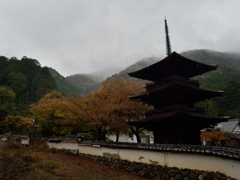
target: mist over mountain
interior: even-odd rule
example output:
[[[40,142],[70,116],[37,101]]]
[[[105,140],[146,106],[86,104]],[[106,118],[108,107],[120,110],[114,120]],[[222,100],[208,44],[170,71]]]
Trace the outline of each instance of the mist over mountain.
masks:
[[[48,68],[50,73],[51,73],[51,74],[55,79],[56,83],[58,87],[58,90],[66,94],[73,94],[77,96],[82,96],[84,95],[83,91],[70,82],[63,76],[54,69],[52,68]]]
[[[145,58],[138,61],[132,65],[123,70],[119,68],[105,69],[106,70],[99,71],[89,74],[76,74],[69,76],[65,78],[59,74],[60,73],[54,72],[50,67],[50,72],[52,73],[56,80],[59,85],[59,89],[67,93],[68,92],[71,94],[83,96],[93,91],[95,91],[99,89],[101,82],[109,78],[119,77],[123,77],[123,78],[127,79],[130,77],[126,74],[129,72],[135,71],[154,63],[162,59],[162,58],[155,57],[151,57],[149,58]],[[69,89],[68,87],[64,87],[64,82],[66,86],[70,86],[68,85],[71,84],[71,88]],[[109,75],[109,74],[115,74],[110,76]],[[57,73],[60,76],[56,76]],[[75,91],[77,90],[78,92]]]
[[[121,77],[125,79],[129,79],[130,78],[128,74],[127,73],[136,71],[148,66],[157,62],[163,59],[164,58],[156,57],[148,57],[143,59],[142,59],[133,64],[125,69],[116,74],[113,75],[107,78],[108,80],[108,78]]]
[[[100,82],[104,81],[107,77],[112,76],[112,74],[116,74],[114,73],[119,72],[125,67],[116,67],[109,69],[110,68],[102,70],[98,71],[88,74],[85,75],[87,75],[93,79],[98,82]]]
[[[130,78],[127,73],[136,71],[157,62],[164,58],[156,57],[150,57],[142,59],[122,70],[119,70],[119,67],[89,74],[77,74],[69,76],[65,78],[58,72],[54,68],[42,67],[37,60],[25,57],[20,60],[13,58],[8,59],[2,55],[0,59],[1,67],[1,85],[9,87],[15,91],[16,91],[16,99],[17,105],[21,108],[18,108],[19,112],[26,113],[29,106],[29,102],[35,102],[48,92],[56,89],[66,95],[71,94],[78,97],[83,97],[90,93],[98,90],[102,81],[106,79],[117,77],[121,77],[126,79]],[[199,81],[201,88],[218,91],[219,90],[223,90],[224,92],[222,96],[213,99],[218,105],[219,111],[218,115],[226,115],[234,117],[240,117],[240,90],[239,92],[240,84],[240,53],[220,52],[202,49],[200,50],[193,50],[180,53],[183,56],[199,62],[212,65],[217,63],[218,69],[193,78]],[[105,77],[112,72],[113,76]],[[24,107],[20,104],[25,101]]]
[[[66,80],[72,84],[80,90],[81,90],[83,96],[93,91],[98,89],[100,84],[100,78],[102,77],[97,77],[97,75],[91,74],[78,74],[74,75],[66,77]]]
[[[240,67],[240,53],[234,52],[221,52],[210,50],[202,49],[200,50],[191,50],[183,52],[180,54],[183,56],[199,62],[207,64],[216,64],[220,67],[222,67],[234,69],[239,69]]]
[[[180,53],[183,56],[194,60],[200,62],[213,65],[213,64],[217,64],[219,68],[215,71],[212,71],[195,78],[199,80],[203,88],[214,89],[212,90],[222,89],[225,87],[227,82],[233,79],[237,79],[240,68],[240,53],[220,52],[211,50],[202,49],[198,50],[191,50]],[[65,78],[62,76],[57,79],[56,77],[57,81],[61,80],[61,89],[63,89],[67,92],[76,94],[85,95],[89,93],[98,89],[101,82],[106,79],[117,77],[121,77],[126,79],[130,78],[127,73],[136,71],[150,65],[155,63],[161,60],[166,57],[148,57],[140,60],[128,67],[122,70],[120,70],[117,68],[110,69],[105,71],[101,71],[89,74],[77,74],[69,76]],[[70,83],[71,85],[70,91],[66,86],[64,89],[63,83],[65,82],[68,87]],[[113,75],[106,77],[111,71]]]
[[[194,78],[195,79],[199,80],[200,83],[202,88],[214,90],[221,90],[225,89],[228,84],[228,82],[233,81],[240,82],[240,55],[239,53],[225,52],[226,53],[209,50],[190,50],[192,51],[188,51],[181,53],[181,55],[199,62],[212,65],[218,65],[218,66],[217,70],[211,71],[207,73],[201,75]]]

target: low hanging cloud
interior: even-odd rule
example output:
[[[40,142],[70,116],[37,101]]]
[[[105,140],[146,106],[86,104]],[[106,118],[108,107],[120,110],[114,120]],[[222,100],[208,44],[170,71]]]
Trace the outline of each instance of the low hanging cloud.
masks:
[[[130,65],[143,58],[152,56],[161,57],[165,56],[165,41],[164,20],[165,16],[167,17],[172,48],[173,51],[180,52],[195,49],[209,49],[226,52],[226,51],[239,52],[240,42],[240,36],[239,32],[240,26],[240,4],[239,0],[225,1],[214,0],[210,1],[206,0],[198,1],[187,0],[173,1],[154,0],[150,1],[140,0],[123,1],[101,0],[102,1],[94,0],[89,1],[81,0],[57,0],[42,1],[38,0],[31,1],[25,0],[1,1],[0,12],[0,21],[1,25],[0,34],[0,54],[9,58],[14,56],[20,59],[24,55],[38,60],[42,66],[46,66],[54,68],[61,74],[65,76],[81,73],[89,73],[101,71],[110,72],[110,69],[120,70]]]

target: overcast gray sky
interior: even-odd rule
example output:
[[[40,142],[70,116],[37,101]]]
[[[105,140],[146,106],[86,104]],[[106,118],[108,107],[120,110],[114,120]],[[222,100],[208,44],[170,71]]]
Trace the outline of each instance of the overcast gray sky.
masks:
[[[152,56],[159,57],[166,57],[164,22],[164,17],[167,17],[172,50],[180,53],[184,51],[196,49],[209,49],[223,52],[230,51],[240,52],[240,0],[131,0],[0,0],[0,55],[8,57],[16,57],[20,59],[24,56],[36,59],[40,62],[41,66],[47,66],[55,69],[64,76],[82,73],[90,73],[98,71],[102,71],[112,73],[109,69],[121,70],[141,59]]]

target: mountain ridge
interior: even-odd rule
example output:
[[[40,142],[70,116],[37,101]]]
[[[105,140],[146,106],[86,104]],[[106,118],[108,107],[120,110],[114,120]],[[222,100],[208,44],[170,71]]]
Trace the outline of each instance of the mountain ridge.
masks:
[[[195,77],[200,81],[200,83],[204,84],[205,79],[211,77],[213,73],[215,77],[216,76],[221,76],[225,74],[229,74],[227,69],[231,70],[232,74],[238,73],[236,72],[240,70],[240,53],[221,52],[212,50],[204,49],[199,49],[195,50],[190,50],[180,53],[181,55],[196,61],[201,62],[207,64],[218,64],[218,70],[207,73],[199,77]],[[86,95],[91,92],[98,89],[101,81],[93,77],[101,76],[98,74],[75,74],[69,76],[65,78],[67,82],[72,84],[75,88],[79,89],[81,95]],[[107,79],[117,77],[121,77],[125,79],[129,79],[130,78],[127,73],[136,71],[164,59],[163,57],[147,57],[142,59],[113,75],[106,78]],[[227,79],[229,80],[232,78],[230,77]]]

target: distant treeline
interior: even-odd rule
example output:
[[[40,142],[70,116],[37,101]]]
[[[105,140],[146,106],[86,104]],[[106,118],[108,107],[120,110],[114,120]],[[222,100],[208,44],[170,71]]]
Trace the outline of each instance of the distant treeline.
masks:
[[[15,98],[16,114],[25,115],[28,113],[28,107],[30,103],[36,102],[47,93],[57,89],[57,86],[55,80],[50,73],[48,67],[41,67],[40,63],[37,60],[29,58],[25,56],[20,60],[14,57],[9,59],[3,56],[0,56],[0,86],[4,86],[11,90],[15,93]]]
[[[93,91],[97,91],[101,82],[97,82],[85,75],[74,75],[66,78],[60,75],[58,72],[51,68],[45,67],[41,67],[40,63],[37,60],[26,57],[24,57],[20,60],[14,57],[9,59],[0,55],[0,86],[4,86],[12,90],[15,94],[16,109],[20,115],[25,115],[28,111],[29,104],[36,102],[47,93],[53,90],[61,91],[64,95],[71,94],[78,96],[84,96]],[[195,79],[199,80],[202,88],[214,90],[224,90],[223,96],[213,99],[213,103],[205,105],[207,107],[214,105],[213,111],[217,111],[212,113],[221,116],[228,115],[234,118],[240,117],[240,54],[234,53],[225,53],[207,50],[194,50],[181,53],[184,56],[197,61],[208,64],[216,64],[219,66],[217,70],[202,75],[194,78]],[[122,77],[125,79],[130,79],[126,72],[131,72],[145,67],[161,59],[160,58],[150,58],[146,58],[132,65],[111,77]],[[208,104],[211,101],[207,101]]]
[[[188,51],[181,54],[184,56],[200,62],[208,64],[218,64],[218,69],[194,78],[198,80],[201,84],[201,88],[215,90],[217,91],[220,90],[224,91],[223,95],[217,98],[213,98],[214,103],[214,108],[211,109],[217,111],[217,116],[230,116],[233,118],[240,118],[240,53],[224,53],[215,51],[207,50],[195,50],[191,51]],[[209,101],[206,102],[209,103]]]

